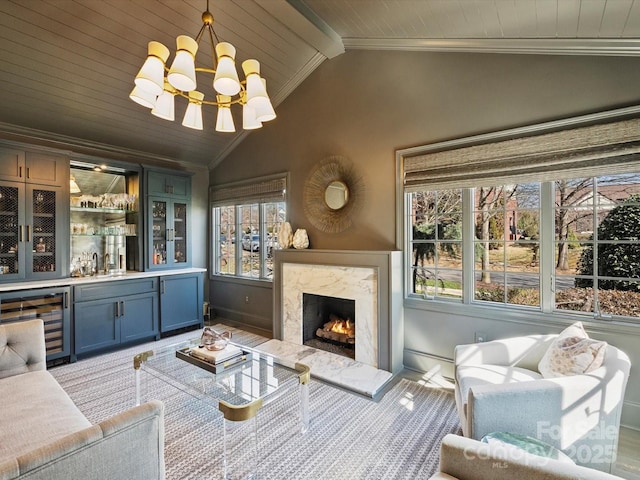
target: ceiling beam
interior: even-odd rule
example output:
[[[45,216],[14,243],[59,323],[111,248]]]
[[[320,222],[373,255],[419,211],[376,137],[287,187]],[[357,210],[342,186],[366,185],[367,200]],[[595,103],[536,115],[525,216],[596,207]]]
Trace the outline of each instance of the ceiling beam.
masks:
[[[341,37],[306,5],[300,0],[256,0],[268,13],[278,19],[281,23],[322,54],[329,59],[344,53],[345,49]]]
[[[548,39],[425,39],[409,38],[403,39],[379,38],[344,38],[343,42],[346,49],[390,50],[413,51],[460,52],[487,53],[526,54],[563,55],[636,56],[640,56],[640,39],[562,39],[558,38]]]

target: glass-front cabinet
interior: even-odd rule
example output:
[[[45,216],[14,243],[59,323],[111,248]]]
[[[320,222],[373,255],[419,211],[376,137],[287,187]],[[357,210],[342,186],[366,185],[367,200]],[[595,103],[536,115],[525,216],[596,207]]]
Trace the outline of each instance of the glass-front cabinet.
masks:
[[[152,244],[150,250],[149,268],[155,268],[187,266],[190,262],[188,247],[189,224],[188,207],[188,202],[157,197],[149,197],[150,208],[149,229],[152,233],[151,238]]]
[[[138,171],[111,166],[72,163],[70,182],[71,195],[70,200],[70,233],[71,277],[81,277],[99,275],[121,275],[129,271],[139,270],[139,252],[138,231],[140,215],[139,208],[139,176]]]
[[[162,171],[146,170],[147,211],[146,224],[147,237],[145,253],[146,257],[146,269],[153,270],[187,267],[191,267],[191,255],[190,246],[191,242],[190,207],[191,181],[190,176]]]

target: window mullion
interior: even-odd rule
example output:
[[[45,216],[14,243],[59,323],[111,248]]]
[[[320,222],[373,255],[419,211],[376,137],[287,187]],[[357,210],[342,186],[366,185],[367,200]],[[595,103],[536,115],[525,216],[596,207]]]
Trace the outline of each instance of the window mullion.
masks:
[[[470,188],[462,189],[463,214],[462,217],[462,227],[463,231],[462,238],[462,266],[463,288],[463,303],[468,304],[472,303],[475,293],[475,288],[474,265],[475,260],[474,255],[475,224],[474,219],[474,189]]]
[[[215,273],[220,271],[221,254],[220,231],[220,208],[211,208],[212,216],[212,222],[213,226],[212,233],[212,242],[215,254],[212,257],[212,268]]]
[[[242,237],[243,233],[242,228],[242,220],[241,209],[240,205],[235,205],[235,215],[234,213],[235,221],[235,237],[236,237],[234,250],[235,254],[235,276],[241,276],[242,272]]]
[[[266,204],[260,202],[258,212],[259,210],[259,217],[258,221],[259,227],[259,250],[258,250],[260,262],[260,278],[266,278],[267,274],[266,255],[266,248],[265,250],[266,242]]]
[[[408,297],[412,295],[412,285],[411,281],[413,274],[412,263],[413,257],[412,230],[411,201],[413,194],[405,192],[403,196],[403,224],[404,228],[403,235],[405,275],[404,281],[405,289],[405,297]]]
[[[540,305],[543,312],[548,313],[552,312],[555,308],[555,294],[554,290],[555,280],[555,193],[554,182],[542,182],[541,187],[540,226],[540,243],[539,247],[540,263]]]

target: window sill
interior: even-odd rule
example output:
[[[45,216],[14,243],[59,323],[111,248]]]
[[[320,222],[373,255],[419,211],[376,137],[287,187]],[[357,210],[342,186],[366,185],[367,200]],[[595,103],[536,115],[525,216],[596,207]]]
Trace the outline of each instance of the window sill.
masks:
[[[488,319],[511,323],[538,326],[542,325],[562,329],[577,321],[582,321],[586,329],[593,332],[614,333],[640,335],[640,324],[633,321],[609,320],[595,318],[587,314],[557,312],[549,313],[524,309],[498,307],[494,305],[462,304],[423,300],[418,298],[405,298],[404,307],[408,309],[442,313],[475,319],[479,318]]]
[[[263,279],[246,277],[242,277],[213,273],[209,275],[209,279],[215,281],[225,282],[237,284],[242,285],[263,286],[266,288],[271,288],[273,281],[270,279]]]

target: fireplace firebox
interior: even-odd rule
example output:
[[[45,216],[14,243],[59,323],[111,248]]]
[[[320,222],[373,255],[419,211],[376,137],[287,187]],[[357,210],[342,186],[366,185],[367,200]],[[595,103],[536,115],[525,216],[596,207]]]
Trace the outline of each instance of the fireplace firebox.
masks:
[[[307,293],[303,293],[303,344],[309,346],[345,356],[354,359],[355,355],[356,332],[355,323],[355,300]]]

